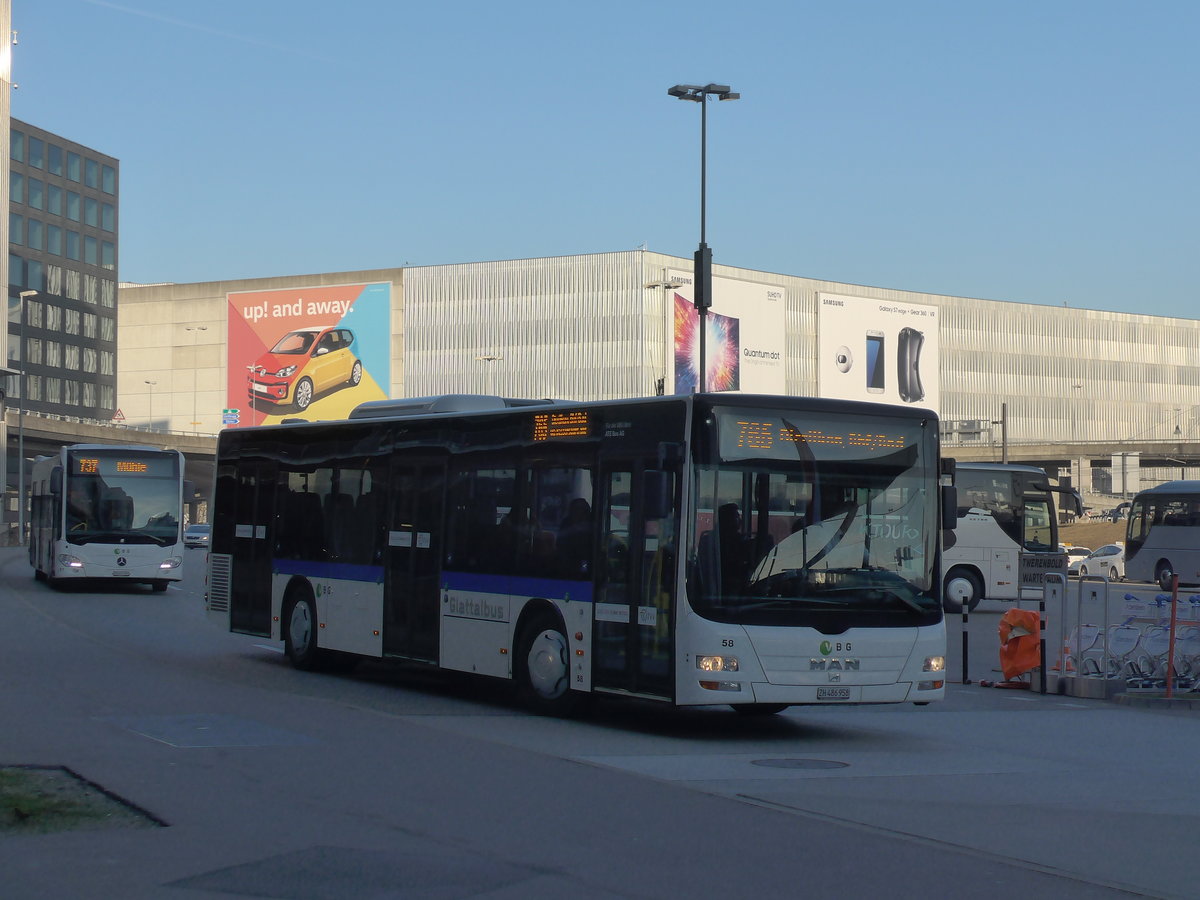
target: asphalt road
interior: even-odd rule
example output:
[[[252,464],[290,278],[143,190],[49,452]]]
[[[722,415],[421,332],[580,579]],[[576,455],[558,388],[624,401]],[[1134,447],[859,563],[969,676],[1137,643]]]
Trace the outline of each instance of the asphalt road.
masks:
[[[586,719],[564,721],[531,716],[512,702],[505,685],[437,675],[376,662],[342,675],[296,673],[271,643],[229,634],[207,621],[202,609],[203,550],[188,550],[185,583],[158,595],[146,590],[56,591],[34,581],[20,550],[0,550],[0,765],[63,765],[156,817],[165,827],[0,836],[0,897],[528,898],[775,897],[1001,898],[1194,897],[1198,895],[1196,747],[1200,745],[1200,714],[1148,711],[1109,703],[951,683],[947,702],[926,707],[798,708],[768,719],[745,718],[719,708],[671,712],[652,705],[600,703]]]

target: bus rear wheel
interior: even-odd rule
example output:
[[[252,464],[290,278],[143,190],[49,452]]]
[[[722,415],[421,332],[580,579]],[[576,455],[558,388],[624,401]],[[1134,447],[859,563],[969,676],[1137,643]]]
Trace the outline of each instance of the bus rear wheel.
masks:
[[[522,702],[539,714],[564,717],[574,714],[582,704],[582,696],[570,689],[570,648],[564,629],[556,617],[547,612],[542,612],[530,619],[520,631],[515,658],[517,690]]]
[[[290,600],[286,605],[286,613],[284,617],[284,631],[285,653],[295,668],[305,671],[312,671],[319,667],[321,653],[317,645],[317,620],[315,600],[307,589],[298,589],[293,592]]]
[[[943,586],[943,607],[949,613],[962,612],[964,604],[969,611],[973,611],[982,599],[983,589],[979,576],[970,569],[962,567],[954,567],[947,573]]]

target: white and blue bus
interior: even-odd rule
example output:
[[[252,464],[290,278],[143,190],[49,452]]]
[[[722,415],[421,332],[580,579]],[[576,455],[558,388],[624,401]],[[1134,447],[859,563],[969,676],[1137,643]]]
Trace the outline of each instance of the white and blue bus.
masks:
[[[346,420],[227,429],[218,438],[207,609],[232,631],[279,640],[294,666],[312,670],[333,659],[388,657],[514,681],[522,698],[540,713],[567,714],[591,694],[648,698],[682,706],[726,704],[746,713],[770,713],[797,704],[927,703],[944,697],[945,632],[937,571],[942,510],[937,419],[927,410],[816,399],[720,394],[582,403],[519,400],[462,395],[363,404]]]
[[[1131,581],[1157,582],[1162,591],[1170,590],[1176,574],[1181,585],[1200,585],[1200,480],[1175,480],[1139,492],[1132,501],[1127,527],[1125,547],[1125,575]]]
[[[63,447],[57,454],[36,459],[31,470],[29,559],[37,578],[55,584],[79,579],[116,580],[148,584],[159,592],[182,577],[183,548],[181,541],[184,458],[181,452],[139,445],[101,445],[80,444]]]

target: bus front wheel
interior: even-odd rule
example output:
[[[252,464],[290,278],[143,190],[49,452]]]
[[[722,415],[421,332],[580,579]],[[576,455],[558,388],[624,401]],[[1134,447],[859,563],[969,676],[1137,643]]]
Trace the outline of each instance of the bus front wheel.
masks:
[[[154,580],[151,584],[153,592],[165,592],[168,587],[168,581],[160,579],[158,580]]]
[[[947,573],[943,586],[943,607],[948,612],[962,612],[964,604],[969,611],[973,611],[978,605],[983,595],[983,588],[979,576],[972,570],[957,566]]]
[[[1167,591],[1171,590],[1174,572],[1170,562],[1166,560],[1162,560],[1157,564],[1155,572],[1155,579],[1162,590]]]
[[[544,715],[567,716],[575,712],[581,704],[581,695],[570,689],[570,648],[562,626],[556,617],[547,612],[536,614],[520,631],[515,662],[518,693],[523,702],[536,712]]]

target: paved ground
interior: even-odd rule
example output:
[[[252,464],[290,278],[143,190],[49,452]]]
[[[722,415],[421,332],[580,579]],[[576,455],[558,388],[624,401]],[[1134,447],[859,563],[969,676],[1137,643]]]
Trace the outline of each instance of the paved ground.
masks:
[[[34,582],[17,552],[0,550],[0,764],[64,764],[156,816],[166,827],[0,838],[0,894],[4,899],[53,897],[502,898],[798,897],[995,898],[1196,897],[1200,883],[1195,748],[1200,745],[1200,715],[952,683],[946,702],[927,707],[803,708],[758,721],[718,709],[672,712],[650,705],[601,704],[587,720],[563,721],[530,716],[513,704],[503,685],[430,676],[375,662],[349,675],[311,675],[290,670],[273,644],[225,633],[206,622],[200,604],[202,551],[190,551],[188,581],[167,592],[56,592]]]

